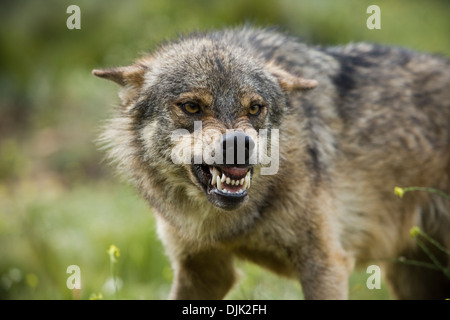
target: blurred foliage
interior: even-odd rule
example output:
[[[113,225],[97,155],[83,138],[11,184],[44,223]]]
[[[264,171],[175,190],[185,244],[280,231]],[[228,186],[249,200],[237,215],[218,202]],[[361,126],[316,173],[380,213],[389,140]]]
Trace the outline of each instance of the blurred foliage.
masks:
[[[118,102],[115,85],[90,76],[93,68],[130,64],[140,54],[155,48],[160,42],[194,30],[204,30],[238,26],[247,23],[259,26],[276,26],[311,43],[326,45],[360,41],[368,41],[409,47],[417,50],[450,55],[449,1],[425,1],[295,0],[231,0],[169,1],[165,0],[111,1],[71,1],[49,0],[44,2],[34,1],[11,1],[2,3],[0,15],[0,298],[46,298],[74,298],[65,285],[67,265],[78,264],[82,271],[82,299],[88,299],[91,295],[111,298],[108,287],[108,261],[106,250],[112,242],[122,250],[117,272],[123,281],[120,298],[166,298],[172,274],[161,245],[156,237],[154,223],[147,205],[112,174],[111,169],[101,162],[102,156],[95,144],[99,126]],[[241,267],[248,272],[230,295],[234,298],[298,298],[302,293],[297,284],[275,278],[255,266],[242,262]],[[388,298],[386,291],[374,293],[363,289],[366,274],[355,274],[351,291],[354,298]],[[381,30],[367,30],[366,25],[366,7],[375,3],[381,7]],[[76,3],[81,9],[81,30],[68,30],[66,26],[66,7]]]

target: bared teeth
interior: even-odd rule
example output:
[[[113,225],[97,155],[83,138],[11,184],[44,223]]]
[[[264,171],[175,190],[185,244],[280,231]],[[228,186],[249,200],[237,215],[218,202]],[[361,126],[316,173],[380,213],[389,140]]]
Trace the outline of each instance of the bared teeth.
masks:
[[[250,180],[249,175],[249,174],[248,172],[244,179],[244,189],[248,189],[249,187],[249,178]]]
[[[217,188],[220,190],[222,190],[222,183],[218,176],[216,178]]]
[[[249,189],[250,187],[251,178],[250,176],[250,172],[247,172],[247,174],[245,178],[247,181],[247,187],[245,188]]]
[[[220,175],[220,172],[214,167],[213,166],[212,175],[211,185],[214,185],[216,182],[217,177]]]
[[[225,175],[225,173],[220,174],[220,172],[217,168],[213,167],[212,168],[211,172],[212,176],[211,181],[211,185],[216,185],[217,189],[218,189],[224,193],[237,194],[243,193],[246,190],[250,188],[251,175],[249,170],[245,177],[240,179],[233,179]],[[235,191],[227,189],[225,185],[232,186],[243,186]]]

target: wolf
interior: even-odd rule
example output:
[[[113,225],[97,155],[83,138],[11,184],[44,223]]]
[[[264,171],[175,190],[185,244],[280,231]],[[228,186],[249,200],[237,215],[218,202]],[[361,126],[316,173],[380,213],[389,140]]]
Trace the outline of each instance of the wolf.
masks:
[[[395,186],[424,186],[450,193],[450,62],[446,57],[416,52],[404,48],[365,43],[328,47],[310,45],[277,30],[246,27],[188,34],[166,43],[127,66],[93,70],[93,75],[117,82],[121,104],[103,130],[101,140],[109,158],[147,201],[155,213],[158,234],[164,245],[174,273],[174,278],[169,299],[223,299],[237,279],[233,259],[247,259],[274,272],[300,281],[305,299],[348,299],[348,278],[355,268],[371,262],[379,265],[394,299],[440,299],[450,296],[450,280],[440,271],[398,262],[399,258],[426,262],[430,259],[410,236],[409,230],[416,226],[447,248],[450,248],[450,203],[438,195],[424,192],[408,192],[401,200],[393,192]],[[266,146],[272,160],[277,162],[276,172],[262,174],[267,164],[250,160],[261,144]],[[449,257],[438,250],[434,254],[441,267],[450,267]],[[206,161],[201,152],[207,146],[212,146],[213,161]],[[183,161],[174,161],[174,149],[184,154]]]

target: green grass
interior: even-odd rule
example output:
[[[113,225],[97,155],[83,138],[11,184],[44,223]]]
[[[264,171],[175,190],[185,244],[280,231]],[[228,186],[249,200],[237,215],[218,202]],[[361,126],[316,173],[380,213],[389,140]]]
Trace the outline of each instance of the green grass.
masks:
[[[114,271],[117,277],[118,299],[165,299],[169,293],[172,273],[162,245],[157,237],[152,213],[146,203],[129,187],[117,181],[108,181],[77,185],[69,189],[55,181],[47,180],[38,184],[34,181],[24,182],[12,188],[0,187],[0,299],[88,299],[94,295],[101,295],[103,299],[117,299],[110,269],[110,258],[107,251],[112,243],[121,250]],[[240,280],[228,295],[226,299],[302,299],[301,288],[297,281],[281,278],[248,262],[238,261],[237,266],[242,276]],[[362,272],[353,274],[350,281],[350,299],[388,299],[385,286],[380,290],[368,290],[365,285],[368,275]],[[82,292],[73,292],[66,287],[66,281],[69,276],[66,272],[67,267],[74,264],[80,266]]]
[[[1,249],[0,273],[2,278],[12,269],[20,270],[23,280],[10,286],[1,286],[2,297],[11,298],[23,298],[64,299],[71,298],[71,292],[64,286],[67,278],[66,268],[73,264],[80,266],[82,282],[82,298],[87,298],[93,293],[102,292],[105,298],[114,298],[114,290],[103,290],[110,277],[109,260],[107,250],[113,242],[122,251],[117,267],[118,278],[124,283],[119,298],[147,298],[152,299],[163,298],[166,294],[169,281],[163,275],[168,263],[163,253],[163,249],[156,236],[153,218],[149,209],[137,195],[129,188],[108,183],[100,183],[93,185],[81,185],[69,191],[60,186],[45,186],[41,189],[31,185],[22,185],[15,195],[9,190],[4,190],[0,220],[0,237]],[[38,284],[34,289],[28,285],[25,277],[30,274],[38,278]],[[147,289],[140,287],[145,282]]]

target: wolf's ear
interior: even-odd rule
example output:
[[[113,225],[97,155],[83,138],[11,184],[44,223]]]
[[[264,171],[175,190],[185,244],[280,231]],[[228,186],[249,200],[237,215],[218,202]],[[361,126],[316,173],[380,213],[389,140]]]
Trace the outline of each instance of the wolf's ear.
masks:
[[[119,93],[119,95],[123,103],[126,105],[137,97],[142,86],[144,82],[144,76],[147,69],[146,65],[140,64],[135,64],[128,66],[122,67],[118,67],[106,69],[94,69],[92,72],[93,75],[113,81],[120,85],[122,88]]]
[[[279,84],[282,89],[288,92],[296,90],[307,90],[315,88],[318,84],[317,80],[303,78],[292,74],[273,63],[268,63],[266,66],[269,72],[277,78]]]

